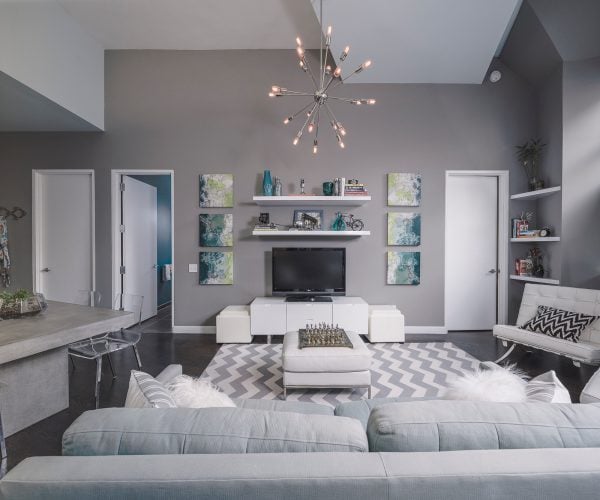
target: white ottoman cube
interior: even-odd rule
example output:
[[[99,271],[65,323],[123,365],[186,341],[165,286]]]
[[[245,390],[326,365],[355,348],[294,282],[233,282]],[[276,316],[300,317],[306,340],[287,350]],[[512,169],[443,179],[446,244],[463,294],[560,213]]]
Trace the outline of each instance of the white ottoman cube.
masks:
[[[403,314],[393,305],[373,305],[369,307],[369,328],[368,337],[370,342],[397,342],[404,343],[405,339],[405,327]]]
[[[224,309],[217,315],[216,322],[216,343],[249,343],[253,340],[250,330],[250,306],[237,306],[229,306]]]
[[[367,388],[369,399],[371,392],[371,353],[357,333],[353,332],[346,332],[354,348],[342,347],[308,347],[300,349],[298,345],[298,331],[286,332],[284,338],[282,355],[284,398],[286,397],[288,388]]]

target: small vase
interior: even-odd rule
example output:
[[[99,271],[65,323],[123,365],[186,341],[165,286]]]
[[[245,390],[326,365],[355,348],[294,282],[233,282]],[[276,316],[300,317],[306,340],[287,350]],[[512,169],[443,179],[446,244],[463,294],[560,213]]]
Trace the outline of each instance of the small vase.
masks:
[[[537,190],[544,189],[545,184],[543,180],[535,176],[532,177],[528,179],[528,187],[529,191],[533,191]]]
[[[275,177],[274,196],[278,196],[278,197],[282,196],[282,185],[281,181],[279,177]]]
[[[346,224],[341,213],[339,212],[338,212],[334,221],[332,224],[332,230],[337,231],[345,231],[346,229]]]
[[[264,170],[263,179],[263,195],[266,196],[272,196],[273,194],[273,185],[270,170]]]

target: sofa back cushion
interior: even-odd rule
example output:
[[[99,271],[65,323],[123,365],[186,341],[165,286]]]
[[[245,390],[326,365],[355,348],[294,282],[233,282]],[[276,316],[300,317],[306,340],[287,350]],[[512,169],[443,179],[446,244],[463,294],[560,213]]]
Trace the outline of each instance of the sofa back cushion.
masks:
[[[164,409],[110,408],[84,412],[63,434],[63,455],[114,455],[244,453],[368,451],[368,443],[361,423],[353,419],[329,416],[230,408],[213,408],[191,409],[186,408]]]
[[[516,324],[522,326],[537,315],[538,306],[542,305],[573,312],[600,317],[600,291],[596,290],[533,284],[528,282],[525,287]],[[579,342],[591,342],[600,344],[600,320],[596,320],[591,325],[584,329],[579,338]]]
[[[581,405],[538,403],[502,403],[475,401],[446,401],[440,400],[393,404],[377,407],[371,413],[367,427],[367,433],[370,451],[387,452],[417,452],[486,449],[561,448],[600,447],[600,405]]]

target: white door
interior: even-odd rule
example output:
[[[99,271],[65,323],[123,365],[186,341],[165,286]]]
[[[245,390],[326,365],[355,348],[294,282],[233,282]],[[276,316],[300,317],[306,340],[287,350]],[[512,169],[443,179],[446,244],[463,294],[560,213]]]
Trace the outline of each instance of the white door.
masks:
[[[122,176],[124,188],[122,192],[122,222],[124,229],[122,236],[122,264],[124,268],[122,287],[123,293],[143,296],[142,320],[155,316],[157,312],[157,188],[127,176]]]
[[[446,179],[446,234],[445,305],[446,329],[451,330],[490,330],[497,321],[498,281],[498,178],[493,176],[448,175]]]
[[[34,171],[34,287],[36,291],[43,293],[48,300],[75,303],[82,291],[90,291],[94,289],[94,179],[92,171]]]

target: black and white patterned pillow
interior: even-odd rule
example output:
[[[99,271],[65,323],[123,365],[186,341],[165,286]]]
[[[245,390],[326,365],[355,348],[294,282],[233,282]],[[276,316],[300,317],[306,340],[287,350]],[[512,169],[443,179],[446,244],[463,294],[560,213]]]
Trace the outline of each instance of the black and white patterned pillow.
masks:
[[[568,311],[547,306],[539,305],[536,316],[520,327],[523,329],[544,334],[558,338],[574,342],[578,342],[580,335],[584,329],[598,319],[598,316],[594,316]]]

